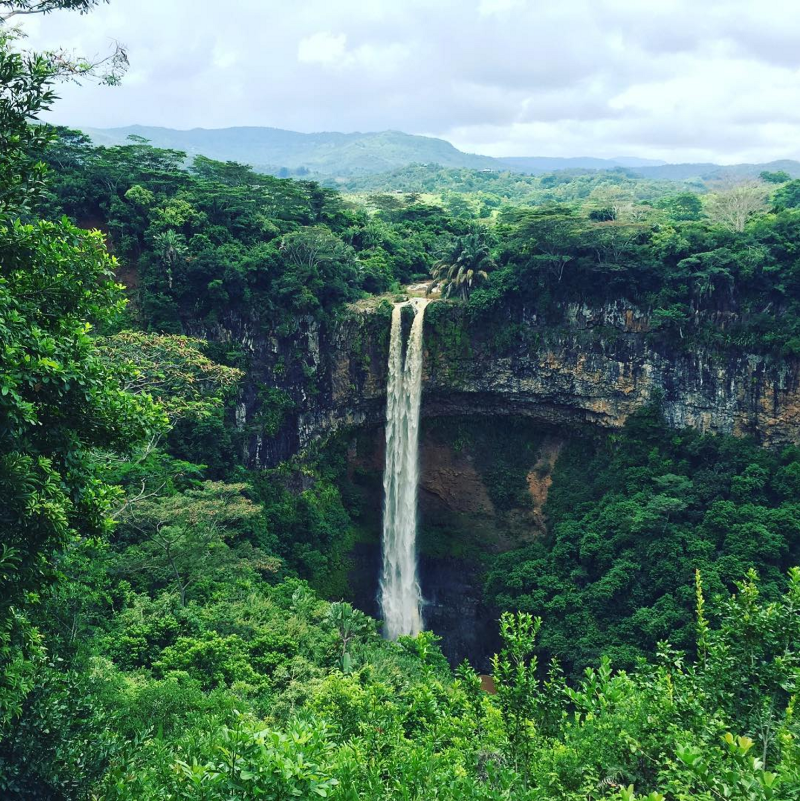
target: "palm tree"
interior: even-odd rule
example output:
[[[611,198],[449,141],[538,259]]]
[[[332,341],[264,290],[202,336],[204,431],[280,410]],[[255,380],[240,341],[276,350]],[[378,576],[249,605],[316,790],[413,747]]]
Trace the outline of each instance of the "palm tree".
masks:
[[[155,248],[166,270],[169,288],[172,289],[173,281],[173,268],[178,260],[185,256],[187,250],[184,237],[172,229],[168,229],[157,234],[153,238]]]
[[[436,286],[441,289],[442,297],[457,297],[463,300],[467,300],[472,290],[480,283],[488,278],[488,272],[496,266],[491,254],[485,233],[482,229],[476,226],[471,232],[454,240],[451,245],[434,264],[432,270],[433,281],[427,290],[429,295]]]

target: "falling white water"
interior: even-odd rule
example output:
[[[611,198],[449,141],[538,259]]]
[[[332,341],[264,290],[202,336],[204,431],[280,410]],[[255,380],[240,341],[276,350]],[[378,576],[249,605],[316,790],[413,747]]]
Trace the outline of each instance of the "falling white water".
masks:
[[[418,438],[423,350],[423,319],[427,300],[417,298],[410,300],[415,312],[404,360],[402,332],[402,310],[408,303],[396,304],[392,312],[387,395],[386,432],[386,452],[384,476],[383,561],[381,581],[381,605],[386,637],[394,639],[401,635],[416,635],[422,630],[421,593],[417,574],[416,545],[418,465]]]

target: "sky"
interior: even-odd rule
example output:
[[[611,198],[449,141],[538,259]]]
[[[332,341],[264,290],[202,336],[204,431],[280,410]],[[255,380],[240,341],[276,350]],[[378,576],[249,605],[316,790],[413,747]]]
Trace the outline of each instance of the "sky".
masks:
[[[114,127],[132,124],[215,128],[244,125],[277,127],[306,132],[397,130],[446,138],[462,150],[496,156],[634,156],[671,161],[760,162],[800,155],[800,2],[795,0],[487,0],[126,0],[114,0],[85,16],[67,12],[23,19],[31,48],[63,47],[80,55],[103,56],[115,39],[126,46],[132,66],[120,87],[65,85],[48,121],[80,127]]]

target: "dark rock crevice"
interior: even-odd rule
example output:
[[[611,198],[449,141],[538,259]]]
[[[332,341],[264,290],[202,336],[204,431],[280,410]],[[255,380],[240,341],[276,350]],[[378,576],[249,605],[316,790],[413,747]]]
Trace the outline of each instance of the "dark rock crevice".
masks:
[[[471,417],[443,420],[429,419],[423,424],[420,437],[420,482],[418,544],[419,567],[426,627],[442,637],[442,650],[453,666],[468,658],[478,670],[489,670],[489,658],[498,648],[497,619],[499,611],[484,602],[483,590],[486,566],[492,555],[526,544],[545,532],[543,511],[551,474],[565,437],[554,429],[540,429],[529,421],[515,418],[487,421]],[[378,594],[379,590],[382,486],[380,480],[383,467],[383,428],[379,426],[353,435],[348,452],[348,477],[361,494],[363,511],[358,520],[360,539],[350,554],[351,566],[349,577],[353,603],[368,614],[379,616]],[[492,498],[493,470],[498,453],[509,440],[518,442],[523,457],[503,459],[505,467],[513,464],[517,493],[510,502],[500,507]]]

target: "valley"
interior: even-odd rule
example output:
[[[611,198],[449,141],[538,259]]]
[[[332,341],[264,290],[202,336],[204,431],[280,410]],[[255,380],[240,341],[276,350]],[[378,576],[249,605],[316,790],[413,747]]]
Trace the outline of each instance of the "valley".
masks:
[[[0,679],[0,797],[49,801],[233,801],[239,799],[374,801],[799,801],[800,765],[800,162],[734,160],[740,127],[730,126],[720,161],[669,163],[659,158],[493,157],[462,152],[444,139],[386,130],[370,133],[302,133],[270,126],[171,129],[160,125],[78,129],[48,123],[57,87],[69,99],[122,83],[129,52],[122,44],[96,63],[60,50],[31,51],[10,20],[36,16],[33,38],[60,12],[106,13],[95,0],[0,0]],[[398,97],[375,90],[369,104],[341,103],[322,89],[323,77],[353,93],[386,80],[407,49],[388,39],[378,47],[333,30],[276,35],[287,9],[273,9],[257,56],[284,58],[278,81],[258,75],[259,89],[283,93],[258,113],[305,115],[393,108]],[[537,106],[518,90],[553,59],[526,46],[524,64],[512,64],[514,111],[504,129],[488,111],[501,101],[472,77],[435,101],[445,120],[449,96],[478,127],[487,152],[508,152],[518,137],[558,125],[529,115],[572,103],[568,78]],[[172,91],[193,71],[177,64],[200,48],[213,66],[196,83],[192,103],[214,89],[250,113],[234,79],[240,48],[214,48],[181,21],[182,43],[147,107],[188,105]],[[470,10],[488,39],[524,12],[524,4],[488,2]],[[283,78],[294,64],[314,90],[312,102],[298,101]],[[132,71],[130,97],[168,67],[157,59]],[[638,95],[633,90],[602,112],[612,126]],[[164,9],[146,25],[160,35],[171,23]],[[358,18],[365,31],[382,13],[377,4]],[[592,122],[581,119],[569,134],[582,143]],[[212,16],[222,38],[236,15]],[[706,153],[701,141],[669,152]],[[140,18],[127,27],[141,46]],[[642,152],[661,153],[653,134]]]

